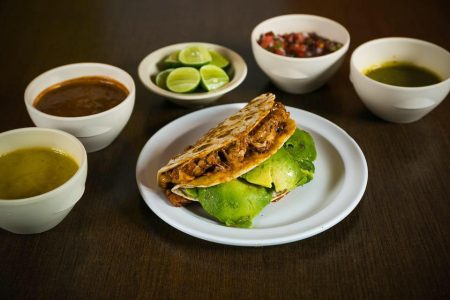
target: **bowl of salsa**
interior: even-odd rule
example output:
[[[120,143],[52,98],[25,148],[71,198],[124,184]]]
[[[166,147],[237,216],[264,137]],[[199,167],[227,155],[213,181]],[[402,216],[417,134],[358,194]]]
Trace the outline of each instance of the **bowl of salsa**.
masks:
[[[0,133],[0,227],[11,232],[21,234],[30,234],[44,232],[56,226],[62,221],[81,198],[85,190],[85,184],[87,176],[87,156],[85,148],[77,138],[61,130],[31,127],[16,129]]]
[[[24,97],[27,110],[32,120],[36,126],[63,130],[77,137],[83,144],[88,152],[98,151],[112,143],[122,130],[130,118],[135,103],[135,86],[132,77],[125,71],[114,66],[98,63],[77,63],[54,68],[44,73],[35,78],[26,88]]]
[[[450,53],[445,49],[435,44],[422,40],[403,37],[388,37],[368,41],[359,46],[353,51],[350,61],[350,79],[357,94],[368,109],[374,114],[384,120],[396,123],[408,123],[416,121],[428,114],[446,98],[450,90]]]
[[[345,27],[333,20],[319,16],[300,14],[292,14],[274,17],[259,23],[253,30],[251,34],[251,43],[253,54],[257,63],[260,68],[278,88],[288,93],[299,94],[311,92],[324,85],[338,69],[342,63],[350,43],[350,36]]]

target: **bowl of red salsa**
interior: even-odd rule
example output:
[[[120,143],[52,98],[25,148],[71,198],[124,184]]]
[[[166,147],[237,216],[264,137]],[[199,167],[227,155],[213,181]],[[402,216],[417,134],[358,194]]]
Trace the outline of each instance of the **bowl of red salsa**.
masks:
[[[132,113],[135,101],[135,86],[133,78],[125,71],[115,66],[99,63],[75,63],[54,68],[39,75],[28,84],[24,94],[25,106],[35,126],[63,130],[77,137],[83,144],[87,152],[92,152],[100,150],[111,144],[125,127]]]
[[[350,43],[350,35],[344,26],[330,19],[319,16],[298,14],[278,16],[268,19],[258,24],[253,30],[251,36],[251,43],[254,56],[257,63],[260,68],[278,88],[286,92],[296,94],[307,93],[315,90],[324,84],[338,69],[342,63]]]

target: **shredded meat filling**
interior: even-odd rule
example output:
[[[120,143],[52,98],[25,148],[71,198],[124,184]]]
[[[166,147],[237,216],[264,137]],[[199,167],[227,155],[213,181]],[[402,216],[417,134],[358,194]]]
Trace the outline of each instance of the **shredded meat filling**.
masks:
[[[174,206],[178,207],[183,206],[192,202],[193,201],[184,198],[171,192],[169,189],[166,189],[165,192],[166,195],[169,200]]]
[[[283,121],[289,117],[289,113],[285,110],[284,106],[277,102],[276,101],[269,115],[266,118],[265,122],[261,122],[259,126],[252,130],[251,134],[249,136],[249,144],[252,150],[262,153],[268,151],[273,143],[278,133],[284,129],[284,125]]]
[[[269,150],[273,143],[278,133],[282,132],[285,128],[285,121],[289,118],[289,114],[281,103],[276,102],[270,112],[250,133],[246,138],[233,143],[226,148],[212,152],[205,157],[196,159],[189,161],[182,165],[166,172],[160,175],[159,181],[159,185],[164,188],[169,189],[177,184],[188,182],[207,173],[214,173],[229,169],[240,163],[253,152],[263,153]],[[167,194],[172,203],[178,203],[179,199],[170,199],[176,195],[171,193]]]

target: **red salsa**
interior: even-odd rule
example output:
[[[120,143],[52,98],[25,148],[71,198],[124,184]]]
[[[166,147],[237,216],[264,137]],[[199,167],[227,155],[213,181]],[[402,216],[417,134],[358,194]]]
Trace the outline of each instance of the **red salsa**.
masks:
[[[263,48],[273,53],[284,56],[302,58],[322,56],[334,52],[343,46],[343,44],[339,42],[330,40],[321,36],[320,36],[313,32],[301,32],[295,33],[275,34],[271,31],[260,35],[257,42]]]
[[[46,89],[38,95],[33,104],[37,109],[45,113],[57,116],[66,117],[77,117],[95,114],[108,110],[116,106],[126,99],[129,93],[128,89],[121,83],[111,78],[99,76],[87,76],[68,80],[53,85]]]

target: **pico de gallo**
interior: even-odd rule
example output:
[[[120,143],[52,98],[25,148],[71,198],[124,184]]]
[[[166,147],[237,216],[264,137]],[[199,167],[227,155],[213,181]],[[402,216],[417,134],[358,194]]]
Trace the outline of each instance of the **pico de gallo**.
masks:
[[[257,42],[263,48],[273,53],[284,56],[302,58],[315,57],[325,55],[334,52],[343,46],[342,43],[325,38],[313,32],[301,32],[295,33],[275,34],[271,31],[260,35],[260,36]]]

